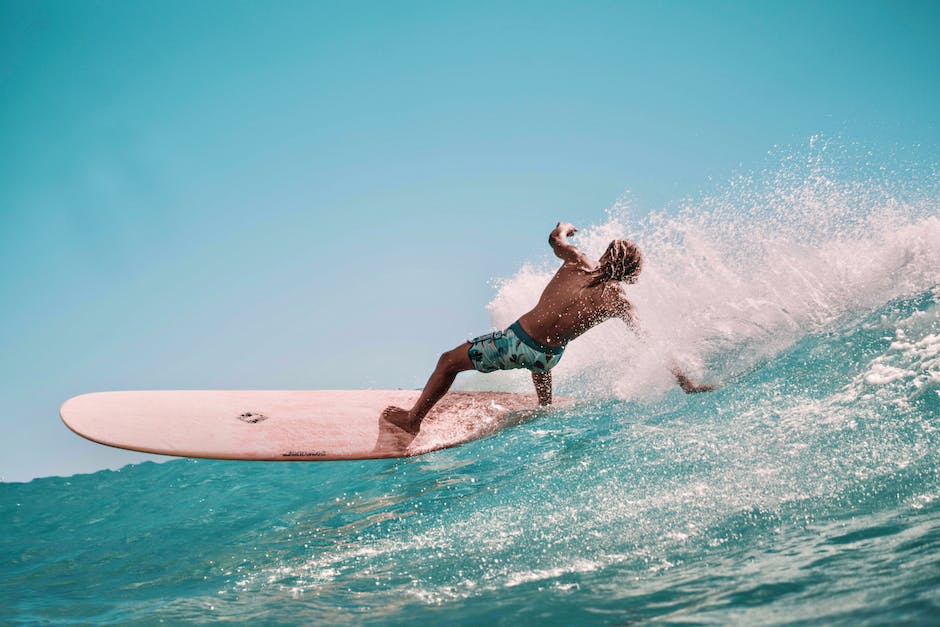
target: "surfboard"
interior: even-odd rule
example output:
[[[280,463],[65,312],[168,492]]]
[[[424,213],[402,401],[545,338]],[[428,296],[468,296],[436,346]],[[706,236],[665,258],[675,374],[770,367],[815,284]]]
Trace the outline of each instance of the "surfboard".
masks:
[[[507,426],[531,420],[547,409],[538,407],[535,395],[498,392],[449,392],[426,417],[417,438],[380,418],[385,406],[411,407],[421,392],[404,390],[180,391],[119,391],[84,394],[65,401],[59,412],[64,423],[78,435],[98,443],[114,447],[171,456],[268,461],[319,461],[405,457],[451,447],[485,436]],[[570,403],[570,399],[555,399],[555,405]]]

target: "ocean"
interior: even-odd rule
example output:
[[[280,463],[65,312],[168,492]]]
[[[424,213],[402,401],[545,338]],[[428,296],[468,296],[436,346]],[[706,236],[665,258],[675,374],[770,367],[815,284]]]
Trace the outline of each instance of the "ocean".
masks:
[[[740,178],[661,213],[639,212],[624,199],[595,225],[587,225],[576,242],[594,256],[611,237],[633,236],[647,256],[643,277],[629,289],[645,332],[638,337],[613,320],[574,341],[556,371],[557,392],[580,399],[575,405],[462,446],[408,459],[318,463],[258,463],[187,460],[137,464],[114,471],[0,484],[0,622],[143,624],[224,621],[260,624],[795,624],[887,625],[940,623],[940,212],[935,177],[860,177],[817,147],[810,156],[788,156],[772,169]],[[554,267],[549,260],[536,260],[498,282],[490,310],[495,327],[504,326],[531,304]],[[524,372],[465,376],[464,389],[528,389]],[[676,365],[720,388],[708,394],[684,395],[670,381],[669,368]]]

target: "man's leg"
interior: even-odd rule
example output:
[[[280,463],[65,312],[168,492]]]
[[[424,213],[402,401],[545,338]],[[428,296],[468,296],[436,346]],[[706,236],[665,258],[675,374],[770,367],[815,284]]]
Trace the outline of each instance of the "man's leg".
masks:
[[[468,355],[470,343],[466,342],[454,349],[442,354],[434,371],[428,380],[419,398],[410,411],[395,407],[389,407],[384,410],[382,418],[412,434],[417,434],[423,419],[433,406],[446,394],[459,372],[473,370],[474,366]]]

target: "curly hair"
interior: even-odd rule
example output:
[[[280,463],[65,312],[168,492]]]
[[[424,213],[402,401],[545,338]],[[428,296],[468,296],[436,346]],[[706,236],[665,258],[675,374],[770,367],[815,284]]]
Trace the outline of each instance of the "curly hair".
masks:
[[[593,287],[609,281],[623,281],[637,276],[642,268],[642,256],[640,250],[634,243],[627,240],[612,240],[605,253],[610,258],[594,271],[594,278],[588,286]]]

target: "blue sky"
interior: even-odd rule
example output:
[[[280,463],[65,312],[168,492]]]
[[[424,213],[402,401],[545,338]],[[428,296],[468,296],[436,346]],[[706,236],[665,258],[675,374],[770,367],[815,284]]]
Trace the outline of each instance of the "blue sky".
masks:
[[[927,159],[940,157],[940,4],[933,2],[170,2],[39,2],[0,0],[0,388],[4,401],[0,475],[7,481],[121,465],[141,457],[86,443],[59,423],[57,406],[76,393],[111,389],[420,387],[440,351],[490,327],[484,306],[493,296],[492,278],[511,275],[523,262],[546,258],[546,234],[558,219],[591,225],[628,189],[639,213],[661,208],[760,162],[772,147],[804,144],[812,134],[840,135],[887,148],[916,146]]]

